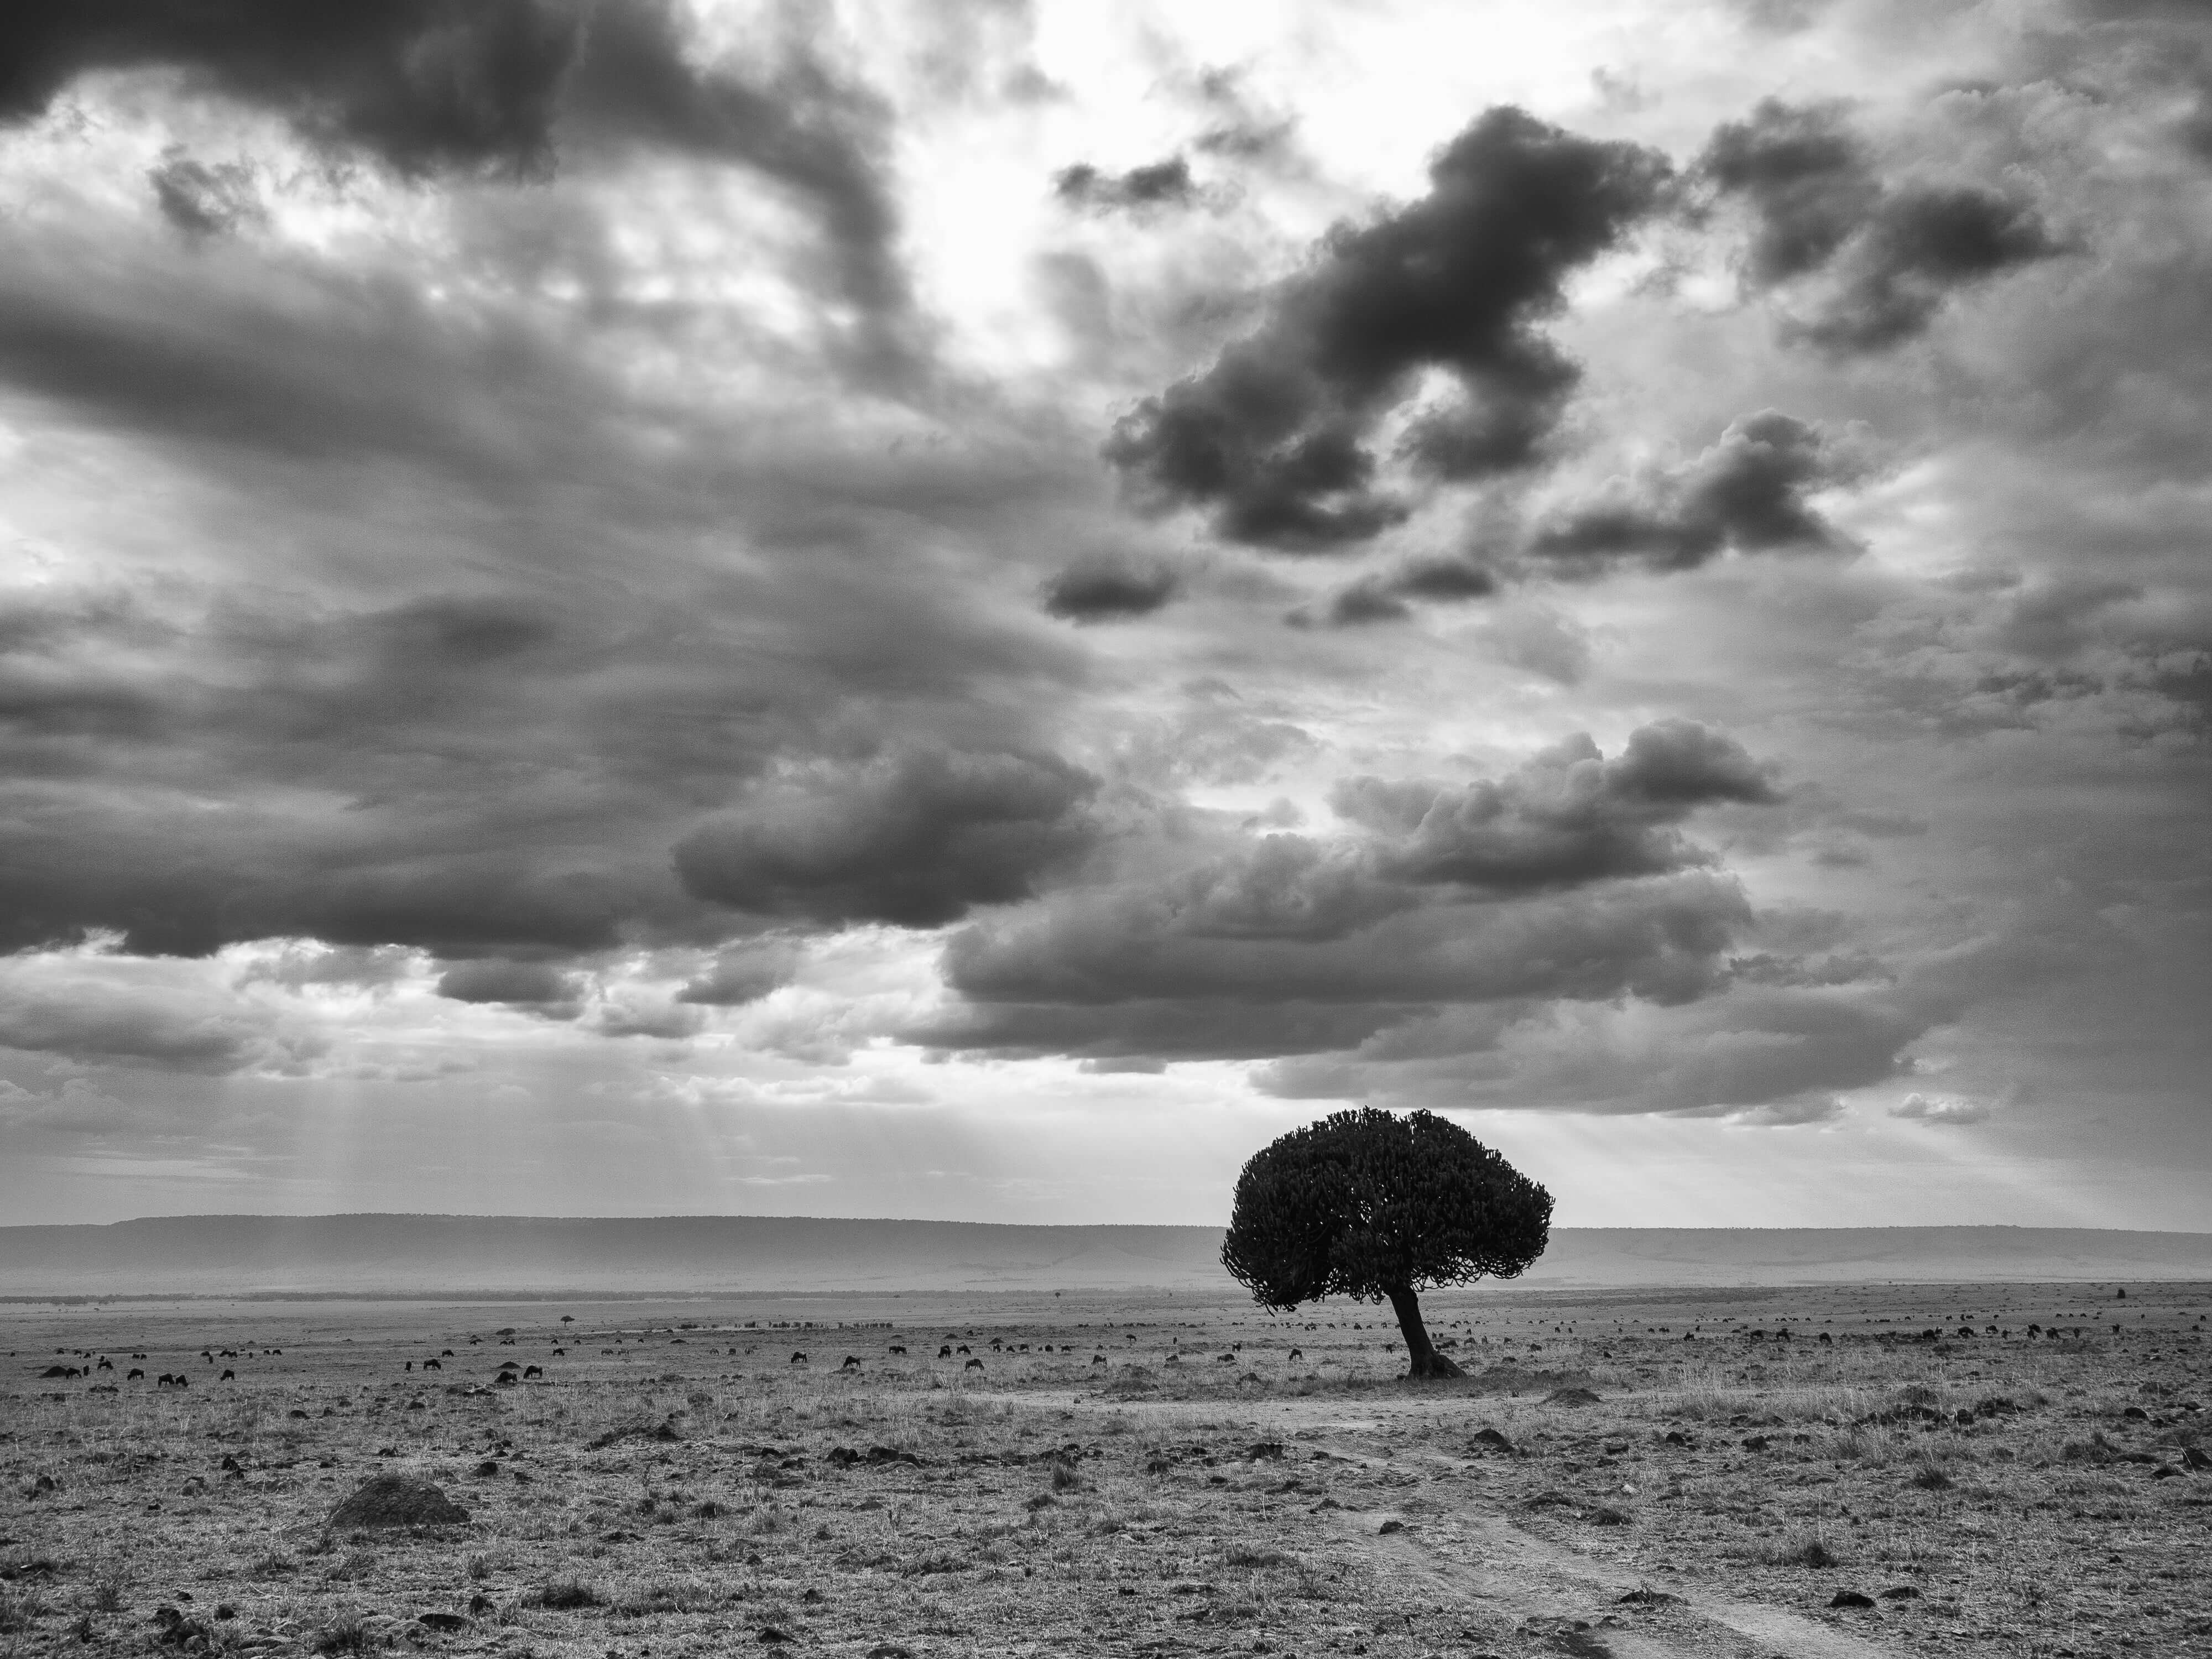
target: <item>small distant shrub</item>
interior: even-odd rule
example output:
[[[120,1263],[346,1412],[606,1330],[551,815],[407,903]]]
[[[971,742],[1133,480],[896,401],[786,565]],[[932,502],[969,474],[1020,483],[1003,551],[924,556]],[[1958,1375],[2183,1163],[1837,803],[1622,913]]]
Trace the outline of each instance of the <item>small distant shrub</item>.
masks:
[[[1816,1537],[1796,1540],[1763,1551],[1759,1558],[1765,1565],[1823,1569],[1840,1565],[1840,1559],[1822,1539]]]
[[[604,1599],[596,1589],[578,1579],[553,1580],[544,1587],[539,1595],[540,1604],[548,1609],[568,1610],[604,1605]]]
[[[379,1645],[373,1632],[360,1613],[346,1613],[317,1632],[310,1642],[310,1651],[319,1655],[361,1655],[374,1652]]]
[[[92,1611],[106,1613],[118,1613],[124,1607],[127,1583],[119,1571],[110,1570],[97,1576],[91,1587],[90,1605]]]
[[[1079,1490],[1083,1485],[1082,1478],[1073,1466],[1064,1462],[1056,1462],[1052,1465],[1051,1483],[1054,1492],[1060,1492]]]
[[[465,1565],[466,1576],[471,1581],[480,1582],[489,1578],[491,1571],[489,1560],[483,1553],[471,1553],[467,1559]]]
[[[1954,1484],[1948,1474],[1938,1465],[1929,1464],[1921,1468],[1913,1477],[1911,1483],[1915,1487],[1924,1491],[1941,1492],[1951,1490]]]
[[[48,1611],[47,1603],[36,1590],[11,1591],[0,1586],[0,1633],[15,1633],[30,1628],[33,1623]]]
[[[1294,1566],[1297,1565],[1295,1558],[1280,1550],[1237,1546],[1226,1552],[1223,1559],[1228,1566],[1249,1569],[1259,1569]]]

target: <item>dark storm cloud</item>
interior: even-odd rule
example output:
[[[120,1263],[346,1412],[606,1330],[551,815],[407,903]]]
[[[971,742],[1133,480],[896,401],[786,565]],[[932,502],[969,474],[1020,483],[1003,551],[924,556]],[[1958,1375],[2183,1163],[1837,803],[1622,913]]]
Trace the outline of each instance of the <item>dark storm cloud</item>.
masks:
[[[1734,740],[1687,720],[1672,720],[1636,731],[1623,752],[1607,761],[1585,735],[1545,752],[1507,778],[1454,787],[1358,777],[1338,785],[1331,801],[1338,813],[1378,833],[1375,858],[1380,872],[1394,880],[1425,884],[1450,883],[1505,891],[1582,884],[1614,878],[1664,873],[1708,862],[1711,856],[1685,840],[1674,828],[1701,806],[1724,802],[1765,805],[1778,801],[1771,769],[1758,763]]]
[[[1876,351],[1923,331],[1952,293],[2011,269],[2053,257],[2066,249],[2048,233],[2033,208],[1976,188],[1916,186],[1898,191],[1888,198],[1846,264],[1844,287],[1802,329],[1805,338],[1838,353]]]
[[[1616,489],[1613,499],[1567,509],[1539,526],[1526,544],[1526,552],[1542,567],[1566,574],[1595,574],[1616,564],[1634,562],[1661,572],[1696,568],[1728,548],[1741,552],[1830,550],[1845,544],[1843,537],[1808,503],[1808,494],[1854,476],[1855,467],[1818,427],[1768,410],[1732,423],[1713,447],[1680,471]]]
[[[330,6],[271,0],[28,0],[0,20],[0,122],[34,118],[79,76],[101,70],[169,69],[216,93],[272,111],[312,142],[374,156],[407,178],[476,169],[518,177],[550,170],[562,143],[656,145],[743,164],[773,179],[813,208],[831,246],[842,296],[880,321],[907,308],[907,281],[892,250],[897,220],[883,175],[886,112],[879,100],[805,57],[758,81],[692,64],[673,8],[664,0],[364,0]],[[205,198],[181,175],[161,197],[173,219]]]
[[[1179,155],[1161,161],[1133,168],[1119,174],[1106,173],[1090,164],[1075,164],[1054,175],[1054,195],[1069,206],[1092,211],[1132,210],[1186,207],[1197,198],[1197,188],[1185,158]]]
[[[1331,599],[1321,618],[1332,627],[1346,627],[1407,620],[1413,614],[1412,600],[1449,604],[1492,597],[1498,590],[1498,578],[1487,568],[1459,559],[1416,561],[1395,570],[1364,577],[1340,590]],[[1313,617],[1303,608],[1288,617],[1292,626],[1311,626]]]
[[[358,611],[329,599],[276,602],[250,577],[260,541],[321,556],[355,532],[319,515],[290,518],[271,500],[229,549],[242,580],[219,593],[180,575],[22,608],[0,630],[0,950],[118,933],[131,951],[198,955],[243,939],[307,936],[339,945],[415,946],[448,959],[593,954],[627,941],[711,943],[728,934],[727,917],[678,884],[669,851],[779,756],[817,754],[839,721],[1017,739],[1020,721],[988,712],[1049,703],[1066,665],[1036,623],[981,617],[915,561],[878,564],[849,512],[806,558],[743,577],[707,574],[664,558],[631,557],[625,593],[568,581],[548,554],[579,535],[628,548],[652,497],[624,489],[574,526],[501,498],[501,514],[542,560],[483,592],[424,595]],[[406,587],[453,578],[439,514],[409,519],[433,533],[423,558],[387,535],[369,538],[375,575]]]
[[[1228,346],[1210,368],[1143,402],[1118,424],[1105,453],[1149,509],[1207,508],[1223,538],[1289,551],[1326,551],[1369,538],[1406,516],[1406,505],[1378,486],[1370,433],[1423,369],[1443,369],[1457,383],[1459,402],[1419,419],[1406,441],[1415,466],[1437,478],[1470,479],[1527,466],[1553,426],[1579,371],[1538,326],[1562,308],[1565,278],[1612,246],[1659,203],[1669,175],[1664,158],[1636,145],[1586,141],[1508,107],[1483,115],[1434,159],[1428,196],[1364,228],[1340,227],[1324,240],[1311,267],[1279,289],[1261,330]]]
[[[1735,883],[1701,869],[1713,860],[1675,827],[1704,805],[1778,800],[1770,771],[1726,736],[1680,720],[1643,728],[1610,760],[1584,738],[1540,756],[1505,779],[1462,787],[1361,778],[1340,786],[1333,804],[1361,833],[1333,840],[1290,833],[1234,838],[1174,869],[1048,893],[1039,904],[969,927],[948,943],[943,972],[968,1003],[915,1036],[938,1046],[1111,1056],[1260,1056],[1343,1047],[1436,1007],[1534,998],[1603,999],[1631,994],[1661,1004],[1693,1000],[1727,982],[1723,954],[1750,913]],[[1296,1018],[1273,1035],[1253,1010],[1289,1008]]]
[[[557,1008],[575,1004],[583,994],[579,978],[545,963],[497,959],[484,959],[459,963],[445,972],[436,984],[439,996],[465,1003],[495,1003],[538,1008]]]
[[[736,1006],[758,1000],[789,981],[799,966],[799,952],[795,942],[781,939],[737,943],[723,948],[709,970],[686,983],[676,999],[682,1004],[710,1006]]]
[[[1796,335],[1839,356],[1883,350],[1923,332],[1951,295],[1966,288],[2065,251],[2031,204],[1978,186],[1914,182],[1891,188],[1882,181],[1871,149],[1850,127],[1844,104],[1796,106],[1769,98],[1747,119],[1717,128],[1697,166],[1698,175],[1749,208],[1755,225],[1742,269],[1747,285],[1761,291],[1824,273],[1833,278],[1810,316],[1792,330]]]
[[[1745,261],[1745,275],[1756,287],[1769,287],[1820,269],[1870,219],[1882,195],[1871,151],[1848,124],[1848,106],[1834,102],[1800,106],[1768,98],[1747,119],[1717,128],[1697,167],[1724,194],[1740,197],[1753,210],[1755,228]]]
[[[1080,564],[1064,571],[1048,582],[1043,593],[1044,610],[1052,616],[1076,623],[1093,623],[1142,617],[1160,610],[1174,598],[1179,586],[1174,573],[1161,564],[1138,568],[1118,564]]]
[[[1093,776],[1052,756],[931,750],[767,787],[745,805],[692,832],[676,849],[676,868],[687,891],[698,897],[757,915],[799,916],[824,925],[869,921],[928,928],[961,919],[975,906],[1032,897],[1041,877],[1081,854],[1096,837],[1086,808],[1099,783]]]
[[[1339,915],[1310,914],[1336,874],[1322,869],[1270,894],[1240,893],[1191,919],[1175,908],[1184,885],[1054,896],[1044,903],[957,933],[947,947],[942,969],[966,1002],[911,1038],[945,1048],[1103,1056],[1151,1053],[1147,1043],[1172,1040],[1164,1057],[1256,1057],[1345,1047],[1442,1006],[1555,998],[1579,1000],[1633,995],[1665,1004],[1696,999],[1722,983],[1721,957],[1750,911],[1734,882],[1700,872],[1486,904],[1432,890],[1372,888],[1336,897]]]
[[[1733,985],[1699,1000],[1644,1011],[1641,1020],[1625,1021],[1600,1007],[1522,1008],[1504,1030],[1477,1018],[1461,1034],[1455,1012],[1379,1033],[1350,1054],[1292,1055],[1260,1073],[1255,1080],[1264,1091],[1291,1098],[1361,1097],[1401,1107],[1419,1104],[1705,1116],[1727,1115],[1771,1127],[1821,1121],[1838,1115],[1837,1093],[1888,1082],[1907,1069],[1903,1050],[1941,1020],[1942,1012],[1895,988],[1795,989]]]

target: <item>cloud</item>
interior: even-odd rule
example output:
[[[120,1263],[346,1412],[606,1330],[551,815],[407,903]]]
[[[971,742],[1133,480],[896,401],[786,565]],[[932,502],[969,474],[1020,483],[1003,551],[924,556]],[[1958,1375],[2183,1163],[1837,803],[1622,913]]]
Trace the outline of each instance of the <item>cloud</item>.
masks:
[[[1030,898],[1041,877],[1086,851],[1097,832],[1084,810],[1099,787],[1097,778],[1052,756],[929,750],[847,769],[828,769],[766,786],[742,808],[700,827],[677,847],[676,866],[686,890],[696,896],[757,915],[799,917],[826,925],[869,921],[928,928],[959,920],[974,906]]]
[[[1666,1002],[1694,1000],[1723,983],[1723,951],[1749,917],[1741,891],[1674,828],[1703,805],[1777,800],[1770,771],[1724,735],[1680,720],[1643,728],[1609,761],[1585,737],[1543,753],[1504,779],[1462,787],[1362,777],[1340,784],[1331,801],[1356,833],[1337,838],[1286,833],[1197,839],[1172,868],[1138,869],[1116,880],[1060,888],[1032,906],[970,926],[947,942],[942,971],[966,1003],[911,1034],[939,1046],[1110,1056],[1247,1057],[1351,1046],[1438,1005],[1635,995]]]
[[[1800,331],[1806,340],[1840,355],[1887,349],[1923,331],[1952,295],[1964,288],[2067,251],[2066,245],[2052,237],[2033,207],[1975,187],[1909,186],[1889,195],[1845,264],[1842,287]]]
[[[171,146],[161,163],[147,173],[161,214],[189,238],[201,238],[230,234],[242,224],[261,222],[266,216],[258,198],[257,179],[251,166],[237,161],[208,165],[191,157],[177,146]]]
[[[1347,1048],[1438,1006],[1550,999],[1694,999],[1717,985],[1722,953],[1750,911],[1735,883],[1702,872],[1485,904],[1467,893],[1363,884],[1328,859],[1296,849],[1240,867],[1236,860],[1156,885],[1052,896],[1042,905],[957,933],[945,951],[944,976],[965,1003],[907,1032],[908,1039],[948,1048],[1098,1057],[1250,1058]]]
[[[1819,270],[1871,218],[1882,191],[1869,149],[1848,125],[1848,106],[1838,101],[1797,106],[1769,97],[1747,119],[1717,127],[1698,162],[1697,170],[1723,193],[1742,198],[1753,213],[1753,233],[1745,257],[1744,276],[1755,287],[1768,288]]]
[[[1797,106],[1768,98],[1746,119],[1717,128],[1694,169],[1723,197],[1741,199],[1752,213],[1753,229],[1741,269],[1747,286],[1763,292],[1832,270],[1834,277],[1808,319],[1793,325],[1791,333],[1838,356],[1886,350],[1923,331],[1948,298],[1963,289],[2066,251],[2031,204],[1975,185],[1911,182],[1892,188],[1882,181],[1870,148],[1849,125],[1846,105],[1835,102]]]
[[[1498,579],[1488,568],[1455,558],[1411,562],[1395,570],[1362,578],[1333,594],[1322,617],[1329,626],[1343,627],[1407,620],[1413,613],[1409,599],[1453,605],[1490,597],[1498,592]],[[1294,626],[1308,626],[1313,618],[1303,607],[1288,617]]]
[[[461,171],[519,178],[550,173],[564,150],[648,146],[743,164],[773,180],[813,210],[830,246],[833,279],[842,297],[878,324],[875,346],[889,351],[910,299],[895,252],[897,216],[884,178],[885,108],[872,94],[832,74],[806,51],[758,78],[696,64],[670,0],[362,0],[341,6],[298,6],[283,0],[234,0],[210,6],[186,0],[111,0],[98,5],[15,8],[0,27],[0,124],[33,118],[78,76],[99,70],[167,70],[181,72],[187,82],[279,115],[311,143],[369,156],[414,180]],[[170,215],[200,213],[205,198],[190,173],[174,173],[162,203]]]
[[[1364,1098],[1395,1107],[1419,1105],[1710,1117],[1777,1127],[1827,1121],[1840,1113],[1837,1093],[1889,1081],[1906,1068],[1905,1048],[1956,1010],[1950,1000],[1923,987],[1778,988],[1733,982],[1693,998],[1626,1001],[1587,999],[1510,1008],[1504,1020],[1453,1008],[1373,1036],[1347,1053],[1285,1056],[1255,1078],[1265,1091],[1299,1099]]]
[[[1607,498],[1558,511],[1534,529],[1524,549],[1537,568],[1565,575],[1589,576],[1631,562],[1661,572],[1695,569],[1729,548],[1744,553],[1833,550],[1850,544],[1811,506],[1807,497],[1819,489],[1856,476],[1858,465],[1819,427],[1771,410],[1732,422],[1716,443],[1686,467],[1632,482],[1616,482]]]
[[[1046,584],[1043,604],[1048,614],[1079,623],[1125,619],[1152,614],[1166,605],[1176,595],[1179,584],[1173,572],[1162,564],[1137,568],[1117,564],[1079,564],[1060,573]]]
[[[778,939],[740,942],[724,947],[708,972],[686,982],[676,999],[680,1003],[715,1006],[738,1006],[760,1000],[791,981],[798,967],[801,953],[796,941]]]
[[[1491,110],[1442,150],[1431,164],[1429,195],[1364,227],[1340,226],[1322,242],[1313,266],[1277,289],[1261,329],[1228,346],[1209,368],[1145,401],[1118,423],[1105,452],[1147,509],[1206,508],[1222,538],[1285,551],[1324,552],[1370,538],[1407,515],[1407,505],[1380,485],[1370,438],[1381,417],[1406,399],[1421,370],[1442,370],[1457,388],[1457,401],[1415,419],[1405,450],[1419,471],[1444,479],[1471,479],[1527,466],[1555,423],[1579,371],[1538,326],[1564,307],[1566,277],[1612,247],[1658,204],[1669,175],[1664,158],[1636,145],[1583,140],[1508,106]]]
[[[545,963],[493,958],[463,962],[447,969],[437,981],[436,993],[445,999],[466,1003],[497,1003],[529,1009],[554,1018],[574,1018],[585,991],[580,977]]]
[[[1980,1102],[1949,1097],[1932,1097],[1916,1092],[1909,1095],[1888,1110],[1891,1117],[1938,1126],[1965,1126],[1986,1121],[1991,1115],[1990,1107]]]
[[[283,1055],[309,1052],[313,1042],[289,1036],[266,1006],[238,997],[197,965],[132,959],[104,941],[95,946],[59,952],[0,957],[0,1047],[56,1054],[76,1060],[204,1075],[234,1073]]]
[[[1505,778],[1455,787],[1358,777],[1338,785],[1331,801],[1339,814],[1382,833],[1374,851],[1379,870],[1392,879],[1419,883],[1451,883],[1504,891],[1578,884],[1614,878],[1657,874],[1698,866],[1711,859],[1674,829],[1699,806],[1723,802],[1765,805],[1779,800],[1771,773],[1732,739],[1692,722],[1676,720],[1638,729],[1617,757],[1607,761],[1587,735],[1567,740]]]
[[[1197,198],[1197,188],[1185,158],[1179,155],[1161,161],[1135,167],[1119,174],[1103,173],[1091,164],[1080,163],[1064,168],[1054,176],[1055,197],[1070,207],[1097,212],[1188,207]]]

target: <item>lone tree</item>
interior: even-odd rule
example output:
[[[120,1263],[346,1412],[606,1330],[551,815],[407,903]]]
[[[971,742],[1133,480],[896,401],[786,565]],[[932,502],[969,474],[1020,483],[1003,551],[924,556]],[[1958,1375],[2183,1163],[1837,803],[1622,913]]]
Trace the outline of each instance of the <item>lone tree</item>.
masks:
[[[1401,1117],[1370,1107],[1340,1112],[1282,1137],[1251,1158],[1240,1177],[1221,1261],[1261,1305],[1281,1311],[1334,1293],[1391,1304],[1409,1351],[1411,1378],[1449,1377],[1465,1373],[1431,1346],[1416,1298],[1420,1289],[1516,1276],[1541,1255],[1547,1243],[1552,1196],[1458,1126],[1424,1110]]]

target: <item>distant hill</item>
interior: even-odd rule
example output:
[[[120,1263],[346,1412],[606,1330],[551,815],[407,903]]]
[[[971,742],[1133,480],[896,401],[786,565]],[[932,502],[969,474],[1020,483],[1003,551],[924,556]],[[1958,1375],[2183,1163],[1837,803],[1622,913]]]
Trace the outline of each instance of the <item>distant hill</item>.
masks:
[[[11,1297],[256,1294],[534,1294],[766,1291],[1226,1290],[1218,1227],[1030,1226],[951,1222],[739,1217],[586,1218],[358,1214],[315,1217],[205,1216],[141,1219],[107,1225],[0,1227],[0,1294]],[[1996,1227],[1858,1229],[1560,1229],[1527,1282],[1554,1285],[1759,1285],[1894,1280],[2212,1280],[2212,1234]]]

